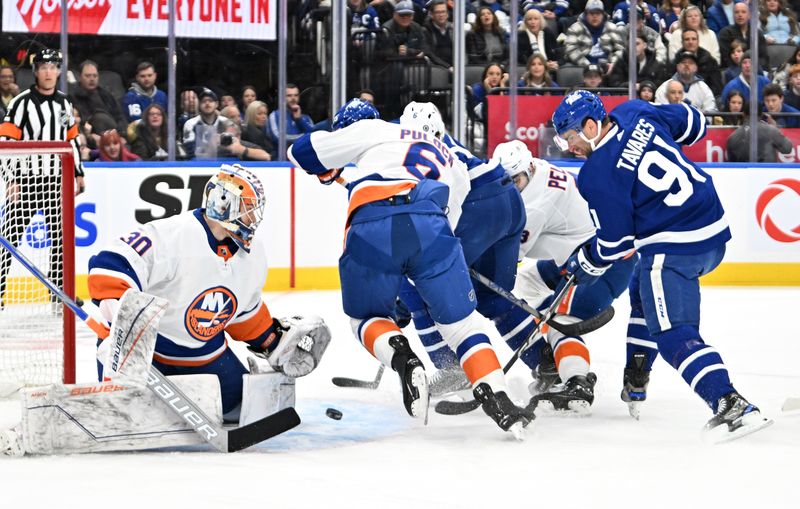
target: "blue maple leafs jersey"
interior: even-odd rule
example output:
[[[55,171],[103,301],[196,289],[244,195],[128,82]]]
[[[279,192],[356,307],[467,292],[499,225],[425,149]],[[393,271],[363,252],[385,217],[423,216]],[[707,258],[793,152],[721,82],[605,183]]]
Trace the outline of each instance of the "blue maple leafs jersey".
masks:
[[[643,254],[700,254],[728,241],[731,236],[722,206],[710,176],[685,157],[681,150],[681,145],[691,145],[702,138],[706,131],[705,117],[696,109],[687,104],[667,105],[654,105],[636,99],[620,105],[608,115],[614,124],[585,162],[579,174],[578,185],[581,194],[587,201],[598,230],[593,248],[598,260],[612,261],[626,257],[636,250]]]

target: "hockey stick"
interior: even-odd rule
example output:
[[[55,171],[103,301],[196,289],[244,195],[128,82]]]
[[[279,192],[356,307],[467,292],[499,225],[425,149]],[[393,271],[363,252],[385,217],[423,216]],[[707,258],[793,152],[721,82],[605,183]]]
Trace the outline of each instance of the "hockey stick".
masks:
[[[147,386],[157,397],[163,401],[199,435],[220,452],[234,452],[258,443],[296,427],[300,423],[300,419],[294,408],[288,408],[242,427],[226,429],[211,419],[172,382],[155,368],[151,366],[148,375]],[[54,284],[4,237],[0,234],[0,244],[32,274],[66,305],[75,315],[101,337],[107,337],[109,332],[104,325],[91,317],[60,289]]]
[[[332,383],[339,387],[352,388],[377,389],[382,378],[385,368],[385,367],[382,363],[373,381],[368,381],[344,377],[332,377]]]
[[[522,353],[532,345],[540,333],[542,327],[556,312],[562,301],[572,287],[575,283],[575,279],[574,275],[570,275],[561,291],[557,294],[549,308],[547,308],[531,333],[526,340],[514,353],[511,358],[503,368],[503,374],[507,373]],[[476,399],[465,401],[440,401],[435,405],[434,409],[437,413],[445,415],[459,415],[470,412],[478,408],[482,404]]]
[[[583,335],[598,329],[608,323],[614,317],[614,308],[609,306],[597,314],[585,320],[579,322],[566,324],[557,321],[554,316],[545,322],[550,326],[567,336],[578,336]],[[523,300],[517,298],[514,295],[474,269],[470,268],[470,275],[488,288],[504,298],[514,305],[524,310],[536,318],[542,320],[542,314]]]

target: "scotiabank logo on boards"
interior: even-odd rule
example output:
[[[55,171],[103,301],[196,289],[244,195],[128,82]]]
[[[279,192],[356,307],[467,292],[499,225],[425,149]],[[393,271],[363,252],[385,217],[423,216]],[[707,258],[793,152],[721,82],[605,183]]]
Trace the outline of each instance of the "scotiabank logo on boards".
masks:
[[[61,28],[60,0],[18,0],[17,7],[22,18],[28,28],[31,32],[59,32]],[[111,7],[110,0],[68,0],[68,11],[70,31],[75,33],[92,34],[97,34]]]
[[[797,205],[790,207],[778,207],[779,201],[789,199],[800,205],[800,180],[790,179],[780,179],[769,184],[765,190],[759,196],[756,203],[756,216],[759,226],[768,236],[777,241],[787,243],[800,241],[800,224],[788,227],[785,223],[798,220],[798,214],[789,215],[782,212],[786,209],[800,210]],[[777,222],[773,217],[778,218]]]

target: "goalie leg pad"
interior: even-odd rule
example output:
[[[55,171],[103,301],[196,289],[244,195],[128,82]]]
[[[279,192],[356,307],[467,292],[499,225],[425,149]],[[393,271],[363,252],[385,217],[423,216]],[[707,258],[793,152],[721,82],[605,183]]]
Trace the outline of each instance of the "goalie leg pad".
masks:
[[[295,378],[276,372],[274,373],[250,374],[243,375],[243,383],[242,404],[239,425],[243,426],[273,414],[285,408],[294,407],[295,403]]]
[[[98,384],[56,385],[27,389],[22,392],[22,421],[20,427],[25,452],[31,454],[58,454],[137,450],[200,444],[206,443],[173,410],[143,385],[104,382]],[[209,417],[221,423],[221,401],[219,383],[215,375],[188,375],[170,377]]]
[[[107,380],[116,379],[121,382],[121,376],[134,383],[144,383],[151,364],[156,341],[157,327],[168,306],[168,301],[130,288],[122,296],[108,337],[102,341],[98,347],[98,359],[103,366],[103,378]]]

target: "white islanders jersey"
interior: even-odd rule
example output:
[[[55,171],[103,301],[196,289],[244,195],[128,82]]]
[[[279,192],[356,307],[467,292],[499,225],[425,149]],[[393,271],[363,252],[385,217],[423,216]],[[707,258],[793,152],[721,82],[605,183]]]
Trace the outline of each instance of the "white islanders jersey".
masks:
[[[119,298],[129,286],[166,299],[171,303],[159,325],[155,359],[168,364],[181,365],[200,365],[211,361],[223,353],[226,347],[225,332],[235,339],[245,341],[253,339],[272,325],[272,319],[260,295],[267,276],[266,252],[258,234],[253,237],[250,254],[239,248],[232,256],[231,242],[218,242],[210,233],[199,209],[148,223],[132,233],[115,241],[111,246],[90,260],[89,287],[93,299]]]
[[[520,261],[525,257],[544,260],[553,259],[558,266],[564,264],[577,247],[595,236],[595,227],[592,222],[587,203],[578,191],[574,177],[564,170],[551,165],[546,161],[534,158],[535,171],[532,180],[521,192],[525,206],[527,219],[522,235],[519,256]]]

